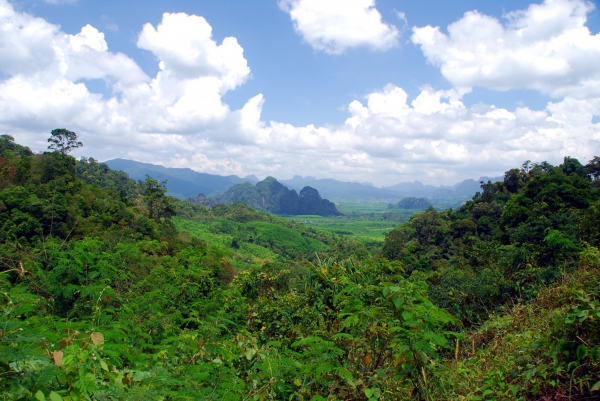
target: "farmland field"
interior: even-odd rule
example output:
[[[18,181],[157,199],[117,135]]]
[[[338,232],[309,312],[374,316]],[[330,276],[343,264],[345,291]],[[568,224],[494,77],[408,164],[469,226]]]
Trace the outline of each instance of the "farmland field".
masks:
[[[419,210],[395,209],[387,209],[387,203],[379,202],[366,203],[360,202],[336,202],[336,206],[345,216],[339,216],[325,217],[314,215],[286,216],[290,220],[316,228],[330,231],[348,238],[354,239],[372,249],[381,247],[386,234],[399,224],[406,221]]]

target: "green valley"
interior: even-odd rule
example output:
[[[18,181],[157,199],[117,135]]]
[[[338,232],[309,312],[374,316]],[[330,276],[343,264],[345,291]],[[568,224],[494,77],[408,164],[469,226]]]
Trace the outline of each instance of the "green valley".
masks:
[[[401,222],[406,222],[417,211],[406,209],[398,209],[390,210],[387,203],[339,202],[335,204],[343,216],[329,216],[307,215],[289,216],[288,219],[299,224],[303,224],[307,226],[329,231],[342,236],[346,238],[354,240],[364,245],[373,252],[377,252],[381,248],[386,234]]]
[[[508,170],[502,181],[486,182],[474,197],[458,208],[397,209],[385,203],[338,203],[342,216],[275,216],[236,202],[205,207],[168,196],[164,182],[149,177],[139,182],[91,158],[73,159],[66,148],[37,154],[5,134],[0,137],[0,395],[3,400],[238,400],[524,400],[595,399],[600,393],[600,164],[597,156],[585,164],[567,156],[558,167],[544,162]]]

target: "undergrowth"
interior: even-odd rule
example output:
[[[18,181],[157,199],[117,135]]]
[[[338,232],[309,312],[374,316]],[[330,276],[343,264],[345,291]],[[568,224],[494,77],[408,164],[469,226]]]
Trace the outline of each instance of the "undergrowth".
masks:
[[[493,316],[478,329],[468,334],[463,342],[455,346],[455,362],[440,365],[437,374],[444,381],[440,391],[434,395],[433,399],[476,400],[514,400],[537,399],[547,400],[570,399],[591,399],[599,396],[600,384],[600,267],[597,260],[600,255],[597,248],[588,248],[582,256],[581,268],[570,274],[565,274],[560,282],[553,286],[543,289],[532,302],[507,306],[497,315]]]

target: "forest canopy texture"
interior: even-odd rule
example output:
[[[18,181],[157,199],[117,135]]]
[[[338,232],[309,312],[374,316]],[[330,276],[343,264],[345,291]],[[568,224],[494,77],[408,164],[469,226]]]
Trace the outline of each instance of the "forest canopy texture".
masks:
[[[481,182],[481,192],[457,210],[438,211],[431,207],[390,231],[381,250],[373,256],[362,245],[329,232],[321,231],[251,209],[241,202],[207,208],[167,196],[164,183],[150,178],[137,182],[89,157],[77,160],[60,150],[35,154],[5,134],[0,139],[0,393],[5,400],[327,400],[460,400],[591,399],[600,395],[600,161],[596,156],[585,165],[568,156],[560,166],[528,162],[505,173],[503,182]]]

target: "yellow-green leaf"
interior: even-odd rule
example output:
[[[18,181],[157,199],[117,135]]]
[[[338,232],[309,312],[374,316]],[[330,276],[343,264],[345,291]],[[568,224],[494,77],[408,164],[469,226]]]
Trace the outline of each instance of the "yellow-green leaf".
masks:
[[[75,401],[80,401],[82,397],[79,391],[75,389],[72,389],[69,394],[72,400]]]
[[[63,398],[57,393],[53,391],[50,394],[50,400],[53,401],[63,401]]]
[[[251,360],[254,356],[256,354],[257,350],[253,348],[248,348],[244,354],[244,356],[249,360]]]
[[[35,395],[35,398],[40,401],[46,401],[46,397],[45,396],[41,390],[38,390]]]
[[[396,309],[400,309],[403,305],[404,301],[404,298],[402,297],[393,297],[392,300],[393,303],[396,308]]]

